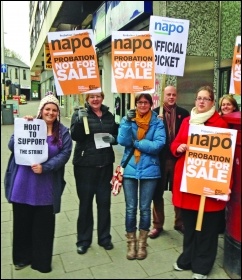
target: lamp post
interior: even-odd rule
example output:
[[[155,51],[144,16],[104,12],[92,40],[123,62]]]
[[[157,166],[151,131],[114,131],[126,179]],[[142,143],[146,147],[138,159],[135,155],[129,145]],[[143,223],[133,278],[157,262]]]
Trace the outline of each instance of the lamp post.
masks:
[[[3,16],[3,1],[1,1],[1,64],[5,64],[5,59],[4,42],[4,33]],[[2,101],[5,105],[6,102],[5,95],[5,72],[2,72],[1,70],[1,97]]]

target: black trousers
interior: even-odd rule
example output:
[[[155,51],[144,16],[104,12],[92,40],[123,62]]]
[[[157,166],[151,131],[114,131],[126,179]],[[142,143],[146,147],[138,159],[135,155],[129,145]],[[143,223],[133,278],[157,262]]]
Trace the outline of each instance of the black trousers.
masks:
[[[46,273],[51,271],[51,267],[53,248],[55,225],[55,214],[53,214],[53,206],[33,206],[25,204],[13,203],[13,250],[12,252],[13,262],[15,265],[21,263],[31,264],[32,268],[41,272]]]
[[[83,245],[90,246],[92,242],[93,232],[94,227],[93,208],[93,200],[94,196],[96,197],[97,211],[97,226],[98,244],[103,245],[110,241],[111,241],[110,228],[111,230],[111,216],[110,212],[111,200],[111,186],[110,181],[112,177],[113,171],[113,164],[107,166],[101,167],[86,167],[74,166],[74,172],[76,183],[77,193],[79,200],[79,214],[77,222],[77,246]]]
[[[210,272],[213,267],[215,260],[217,252],[218,238],[218,228],[223,214],[223,210],[214,212],[204,212],[201,231],[195,231],[196,226],[198,211],[189,210],[181,209],[182,216],[185,228],[183,243],[183,250],[182,254],[178,257],[177,262],[179,268],[186,269],[191,269],[193,273],[196,273],[206,275]]]

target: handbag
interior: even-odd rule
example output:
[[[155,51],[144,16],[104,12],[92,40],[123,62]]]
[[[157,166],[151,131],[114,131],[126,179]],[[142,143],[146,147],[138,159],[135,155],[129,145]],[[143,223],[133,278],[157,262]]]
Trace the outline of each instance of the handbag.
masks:
[[[12,152],[9,158],[7,166],[4,177],[4,184],[5,192],[5,196],[8,201],[10,200],[10,197],[12,189],[11,189],[13,182],[12,184],[13,177],[17,174],[15,174],[14,170],[16,170],[16,166],[14,157],[14,153]]]
[[[112,177],[111,182],[110,180],[112,194],[115,196],[116,196],[120,193],[123,183],[123,173],[124,169],[128,163],[133,154],[134,150],[134,148],[133,148],[127,158],[123,164],[124,165],[118,165],[115,170]]]

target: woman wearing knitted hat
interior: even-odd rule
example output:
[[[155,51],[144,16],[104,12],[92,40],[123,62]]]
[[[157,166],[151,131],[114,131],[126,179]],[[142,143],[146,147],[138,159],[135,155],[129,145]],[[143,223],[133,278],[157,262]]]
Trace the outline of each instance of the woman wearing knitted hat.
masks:
[[[72,149],[72,140],[68,129],[64,125],[60,123],[60,113],[59,100],[51,94],[44,97],[41,101],[38,109],[37,118],[46,121],[47,129],[48,158],[45,162],[28,166],[15,164],[15,159],[11,162],[12,170],[12,176],[8,182],[5,182],[6,197],[13,206],[13,250],[12,252],[13,262],[17,271],[29,265],[33,269],[43,273],[47,273],[51,271],[55,224],[55,214],[60,211],[61,196],[65,187],[64,174],[65,165],[70,157]],[[12,135],[8,145],[9,149],[14,152],[14,135]],[[33,119],[32,115],[23,117],[31,122]]]

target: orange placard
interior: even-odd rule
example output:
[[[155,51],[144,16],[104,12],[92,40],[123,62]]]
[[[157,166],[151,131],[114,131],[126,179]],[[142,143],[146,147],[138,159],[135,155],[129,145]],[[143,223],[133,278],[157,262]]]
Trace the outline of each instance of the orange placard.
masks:
[[[84,30],[75,30],[71,31],[49,32],[48,35],[48,39],[50,52],[56,87],[57,95],[77,94],[88,93],[97,93],[101,92],[99,72],[96,53],[95,50],[95,44],[93,41],[93,30],[89,29]]]
[[[234,154],[236,142],[237,130],[213,127],[208,127],[196,125],[190,125],[187,146],[188,144],[188,150],[186,154],[180,191],[207,196],[223,200],[228,200],[230,181],[232,171]]]
[[[112,34],[112,92],[117,93],[155,93],[155,74],[154,53],[153,44],[150,33],[147,31],[113,31]]]
[[[237,36],[236,39],[234,50],[231,72],[230,87],[229,92],[230,94],[234,94],[241,95],[241,36]]]

